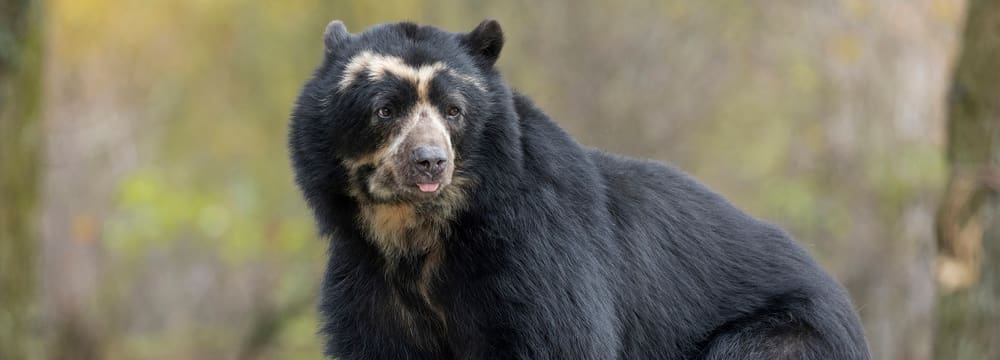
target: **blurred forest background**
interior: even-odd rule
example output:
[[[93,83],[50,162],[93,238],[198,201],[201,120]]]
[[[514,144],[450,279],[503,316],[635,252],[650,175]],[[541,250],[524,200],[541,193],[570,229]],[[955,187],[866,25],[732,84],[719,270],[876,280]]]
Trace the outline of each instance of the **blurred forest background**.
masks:
[[[1000,2],[991,0],[724,0],[616,1],[578,0],[485,2],[480,0],[359,1],[115,0],[0,0],[0,339],[0,359],[318,359],[315,302],[326,250],[292,181],[285,145],[287,116],[300,85],[322,58],[321,32],[330,19],[342,19],[354,33],[377,23],[407,19],[465,32],[485,18],[498,18],[508,37],[499,64],[510,84],[528,95],[583,143],[636,157],[660,159],[686,169],[754,215],[788,228],[850,291],[862,317],[875,359],[1000,359],[1000,230],[996,192],[1000,181]]]

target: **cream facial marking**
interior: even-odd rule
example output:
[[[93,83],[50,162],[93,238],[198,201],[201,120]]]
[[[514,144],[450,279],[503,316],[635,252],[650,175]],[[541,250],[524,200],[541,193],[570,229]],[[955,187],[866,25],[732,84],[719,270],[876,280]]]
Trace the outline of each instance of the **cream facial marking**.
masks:
[[[418,121],[428,121],[431,126],[432,126],[434,135],[439,136],[443,138],[447,149],[449,149],[449,154],[453,154],[455,149],[452,146],[451,137],[444,120],[437,109],[435,109],[430,103],[422,102],[417,105]],[[453,161],[453,156],[449,156],[449,161]]]
[[[395,56],[375,54],[369,51],[365,51],[353,57],[344,69],[341,80],[338,84],[338,91],[342,92],[365,74],[370,81],[381,80],[388,73],[410,81],[417,89],[419,99],[425,102],[428,98],[430,83],[437,72],[446,72],[457,79],[470,84],[485,92],[486,88],[481,82],[472,76],[448,68],[444,63],[438,62],[428,65],[423,65],[418,68],[408,65],[400,58]]]

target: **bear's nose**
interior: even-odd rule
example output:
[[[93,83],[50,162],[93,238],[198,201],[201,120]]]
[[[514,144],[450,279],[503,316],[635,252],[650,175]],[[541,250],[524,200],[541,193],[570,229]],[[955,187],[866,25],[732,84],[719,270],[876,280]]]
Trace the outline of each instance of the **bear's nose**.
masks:
[[[413,150],[413,161],[417,169],[428,174],[428,175],[435,176],[441,173],[445,167],[447,160],[446,153],[442,148],[435,146],[421,146]]]

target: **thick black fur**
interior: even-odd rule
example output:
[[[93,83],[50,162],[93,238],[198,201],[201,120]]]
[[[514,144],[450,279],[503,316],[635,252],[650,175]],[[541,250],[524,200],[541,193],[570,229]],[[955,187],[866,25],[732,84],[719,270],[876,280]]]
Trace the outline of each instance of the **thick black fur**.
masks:
[[[334,36],[321,66],[303,88],[291,119],[290,148],[296,179],[316,217],[322,235],[330,238],[329,263],[323,284],[320,309],[327,355],[348,359],[869,359],[859,320],[845,292],[792,238],[776,227],[754,219],[680,171],[656,162],[620,157],[581,146],[523,96],[511,92],[493,66],[504,40],[496,22],[486,22],[470,35],[406,23],[382,25],[359,34]],[[373,151],[391,130],[373,127],[368,120],[379,87],[394,87],[392,82],[337,93],[336,86],[346,61],[364,49],[399,56],[414,65],[443,61],[450,67],[476,76],[488,90],[461,88],[469,103],[463,126],[451,130],[459,160],[455,171],[472,180],[464,208],[453,215],[442,238],[444,258],[432,281],[432,296],[446,316],[444,324],[421,302],[412,284],[426,255],[414,254],[389,261],[366,236],[358,221],[359,202],[346,191],[351,180],[338,159]],[[416,320],[405,326],[399,320],[394,293]],[[465,85],[435,81],[435,88]]]

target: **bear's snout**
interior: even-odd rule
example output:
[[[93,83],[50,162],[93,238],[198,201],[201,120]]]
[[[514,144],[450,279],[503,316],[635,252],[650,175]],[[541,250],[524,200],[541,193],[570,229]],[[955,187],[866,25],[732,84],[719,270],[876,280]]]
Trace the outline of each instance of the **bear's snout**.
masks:
[[[442,173],[446,166],[448,161],[446,152],[440,146],[418,146],[412,151],[411,158],[411,165],[416,167],[416,170],[425,174],[431,177],[436,177]]]

